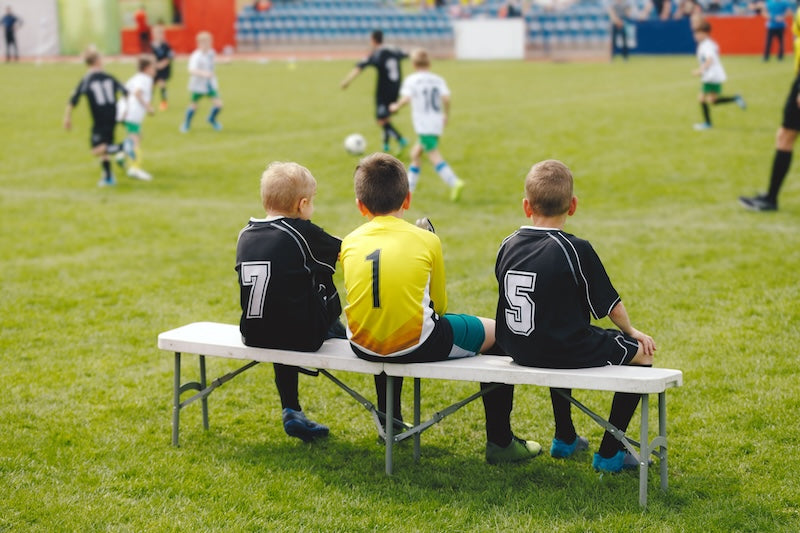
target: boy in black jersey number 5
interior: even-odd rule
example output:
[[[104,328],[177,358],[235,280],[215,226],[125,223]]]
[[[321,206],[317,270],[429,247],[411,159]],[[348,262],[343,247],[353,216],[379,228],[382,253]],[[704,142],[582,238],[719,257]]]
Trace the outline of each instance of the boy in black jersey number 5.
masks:
[[[245,345],[301,351],[317,351],[326,338],[336,337],[345,338],[344,326],[338,321],[341,310],[340,300],[332,279],[342,240],[328,234],[310,221],[314,208],[313,200],[316,192],[316,181],[308,169],[296,163],[272,162],[261,177],[261,199],[267,216],[263,219],[252,219],[237,237],[236,268],[239,280],[241,308],[240,330]],[[274,363],[275,380],[282,404],[282,419],[286,433],[307,442],[328,435],[328,428],[306,418],[299,403],[298,390],[298,367]]]
[[[526,177],[523,211],[532,224],[523,226],[504,240],[498,253],[495,272],[500,286],[496,318],[496,341],[520,365],[550,368],[579,368],[612,365],[651,365],[656,347],[653,338],[633,327],[619,296],[610,281],[602,263],[590,243],[563,231],[567,217],[576,213],[577,199],[573,193],[573,178],[569,169],[560,161],[548,160],[535,164]],[[564,458],[588,447],[588,441],[576,433],[571,417],[569,401],[551,389],[551,398],[555,421],[555,435],[551,448],[552,457]],[[610,432],[605,432],[598,452],[594,456],[593,465],[596,470],[614,472],[639,465]],[[625,432],[638,404],[640,394],[615,393],[609,420],[612,425]],[[619,329],[604,329],[590,324],[590,315],[597,319],[608,316]]]

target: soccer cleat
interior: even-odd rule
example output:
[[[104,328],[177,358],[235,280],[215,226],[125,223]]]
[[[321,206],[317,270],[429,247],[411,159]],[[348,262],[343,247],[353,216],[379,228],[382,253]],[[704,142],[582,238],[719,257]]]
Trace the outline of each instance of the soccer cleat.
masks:
[[[400,156],[403,152],[408,144],[408,143],[405,138],[402,138],[398,139],[398,147],[395,153],[396,156]]]
[[[460,199],[462,190],[465,184],[461,179],[457,179],[455,183],[451,188],[450,193],[450,197],[451,201],[456,202]]]
[[[152,181],[152,175],[140,168],[132,167],[127,170],[127,175],[132,178],[144,181]]]
[[[221,131],[223,128],[221,124],[218,121],[214,120],[208,120],[209,123],[215,131]]]
[[[557,438],[553,438],[550,453],[551,457],[556,458],[566,458],[571,456],[577,452],[587,450],[589,445],[588,440],[584,437],[577,435],[573,442],[569,444]]]
[[[116,185],[116,181],[113,174],[109,174],[101,177],[97,184],[98,187],[103,187],[112,186]]]
[[[159,105],[159,110],[161,111],[165,111],[169,108],[168,107],[167,101],[164,101],[162,100]]]
[[[488,464],[512,463],[524,461],[534,458],[541,453],[541,446],[538,442],[532,441],[526,441],[512,435],[512,441],[507,447],[501,447],[491,442],[487,442],[485,457]]]
[[[308,419],[302,411],[298,411],[288,408],[284,408],[282,412],[282,419],[285,432],[290,436],[298,438],[306,442],[310,442],[317,438],[326,437],[329,433],[329,428]]]
[[[693,127],[695,131],[702,131],[707,130],[712,128],[711,124],[707,123],[695,123]]]
[[[628,452],[624,450],[619,450],[615,455],[610,458],[604,458],[598,453],[594,454],[592,465],[595,470],[603,472],[616,473],[620,472],[624,469],[634,469],[639,467],[638,461]]]
[[[388,142],[383,144],[383,152],[388,153],[390,152],[390,146]]]
[[[424,217],[416,220],[415,223],[416,226],[427,231],[430,231],[431,233],[435,233],[435,229],[432,223],[428,217]]]
[[[186,133],[189,131],[189,127],[184,121],[179,127],[179,131],[182,133]]]
[[[122,151],[116,153],[115,157],[115,161],[118,166],[122,169],[124,170],[125,166],[125,153]]]
[[[747,109],[747,105],[744,99],[741,95],[737,94],[734,98],[735,98],[735,102],[742,110],[746,110]]]
[[[747,197],[741,196],[739,199],[740,204],[747,209],[755,211],[774,211],[778,210],[777,203],[768,199],[766,195],[761,194],[753,197]]]

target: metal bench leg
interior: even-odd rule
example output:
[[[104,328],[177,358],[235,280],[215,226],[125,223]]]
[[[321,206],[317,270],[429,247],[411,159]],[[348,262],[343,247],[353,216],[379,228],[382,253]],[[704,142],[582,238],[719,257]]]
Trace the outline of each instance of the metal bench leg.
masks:
[[[200,391],[205,390],[207,386],[206,377],[206,364],[204,355],[199,355],[200,375]],[[207,395],[203,397],[201,402],[202,406],[202,412],[203,426],[205,430],[209,429],[208,400]]]
[[[414,427],[419,426],[421,421],[421,378],[414,378]],[[416,433],[414,436],[414,460],[419,461],[421,453],[421,433]]]
[[[659,435],[661,438],[661,444],[659,448],[660,452],[660,465],[661,487],[662,490],[667,490],[668,486],[668,466],[667,453],[668,449],[666,427],[667,422],[666,405],[666,392],[661,392],[659,395]]]
[[[174,385],[173,406],[172,429],[172,442],[173,446],[179,446],[179,421],[181,405],[180,404],[180,394],[181,384],[180,380],[181,364],[181,352],[175,352],[174,369]]]
[[[645,507],[647,503],[647,493],[649,458],[650,454],[649,445],[648,413],[649,401],[649,394],[641,394],[641,428],[640,443],[639,489],[639,500],[640,506]]]
[[[386,382],[386,406],[385,429],[385,467],[387,475],[392,475],[393,459],[394,429],[394,406],[393,401],[394,395],[395,377],[387,375]]]

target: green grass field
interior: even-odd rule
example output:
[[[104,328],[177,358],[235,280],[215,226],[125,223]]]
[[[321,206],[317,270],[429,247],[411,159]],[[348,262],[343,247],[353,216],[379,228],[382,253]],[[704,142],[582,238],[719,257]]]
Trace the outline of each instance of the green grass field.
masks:
[[[183,412],[181,448],[170,446],[172,356],[156,348],[157,333],[193,321],[237,322],[239,313],[234,257],[237,234],[251,216],[261,216],[257,181],[266,162],[293,159],[309,167],[318,180],[315,222],[341,237],[362,222],[354,205],[351,178],[357,159],[344,153],[341,142],[351,132],[363,132],[373,150],[381,144],[372,116],[373,73],[366,73],[345,92],[337,88],[351,61],[235,63],[218,67],[225,106],[220,134],[203,122],[209,106],[205,101],[189,135],[177,133],[187,100],[183,62],[171,84],[171,108],[145,121],[145,166],[156,178],[147,184],[120,176],[114,189],[98,189],[99,168],[88,150],[88,109],[84,100],[76,111],[72,133],[60,127],[65,101],[84,71],[78,63],[3,66],[0,183],[1,262],[0,335],[0,531],[761,531],[800,530],[798,433],[800,345],[800,182],[795,169],[786,180],[778,213],[750,213],[738,207],[735,197],[765,188],[781,109],[792,75],[790,62],[763,64],[757,57],[725,57],[727,92],[742,92],[750,107],[744,112],[733,105],[714,107],[715,130],[695,133],[691,126],[700,119],[693,57],[633,58],[629,63],[577,64],[442,61],[434,64],[453,90],[452,117],[441,148],[456,172],[468,183],[460,204],[449,203],[446,188],[426,165],[408,217],[431,216],[444,243],[451,310],[493,316],[496,298],[494,255],[501,239],[525,222],[521,209],[523,176],[535,161],[558,157],[573,168],[580,204],[566,229],[593,242],[637,327],[658,341],[657,365],[684,370],[684,387],[669,392],[670,489],[664,494],[651,474],[649,508],[638,508],[636,474],[601,477],[591,469],[591,454],[560,462],[546,454],[524,465],[493,467],[484,462],[483,410],[477,401],[424,434],[422,461],[414,464],[410,445],[399,448],[392,478],[383,475],[384,452],[363,409],[327,380],[301,377],[301,400],[312,417],[331,426],[331,438],[308,446],[283,434],[271,366],[259,365],[210,396],[211,430],[204,432],[197,404]],[[546,389],[518,387],[512,422],[517,434],[550,445],[553,423]],[[427,414],[477,390],[477,383],[425,382]],[[602,430],[576,414],[576,426],[596,450]],[[610,404],[611,394],[578,392],[579,399],[604,413]],[[372,379],[366,375],[341,376],[372,399]],[[210,360],[211,378],[237,367],[235,362]],[[133,72],[133,63],[114,63],[108,69],[125,81]],[[412,135],[407,109],[395,120],[402,132]]]

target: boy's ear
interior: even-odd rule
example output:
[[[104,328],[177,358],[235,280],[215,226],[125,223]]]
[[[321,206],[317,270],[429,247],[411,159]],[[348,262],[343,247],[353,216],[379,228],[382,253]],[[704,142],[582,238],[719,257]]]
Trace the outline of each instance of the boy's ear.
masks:
[[[407,210],[409,209],[411,201],[411,192],[409,191],[406,196],[402,205],[402,209]]]
[[[571,200],[570,202],[570,206],[568,212],[568,216],[572,216],[575,212],[577,208],[578,199],[577,197],[573,195]]]
[[[355,201],[358,209],[362,216],[368,216],[371,214],[368,208],[362,203],[360,199],[356,198]]]
[[[526,217],[526,218],[530,218],[533,214],[533,210],[531,205],[527,197],[524,197],[523,200],[522,205],[524,213]]]

